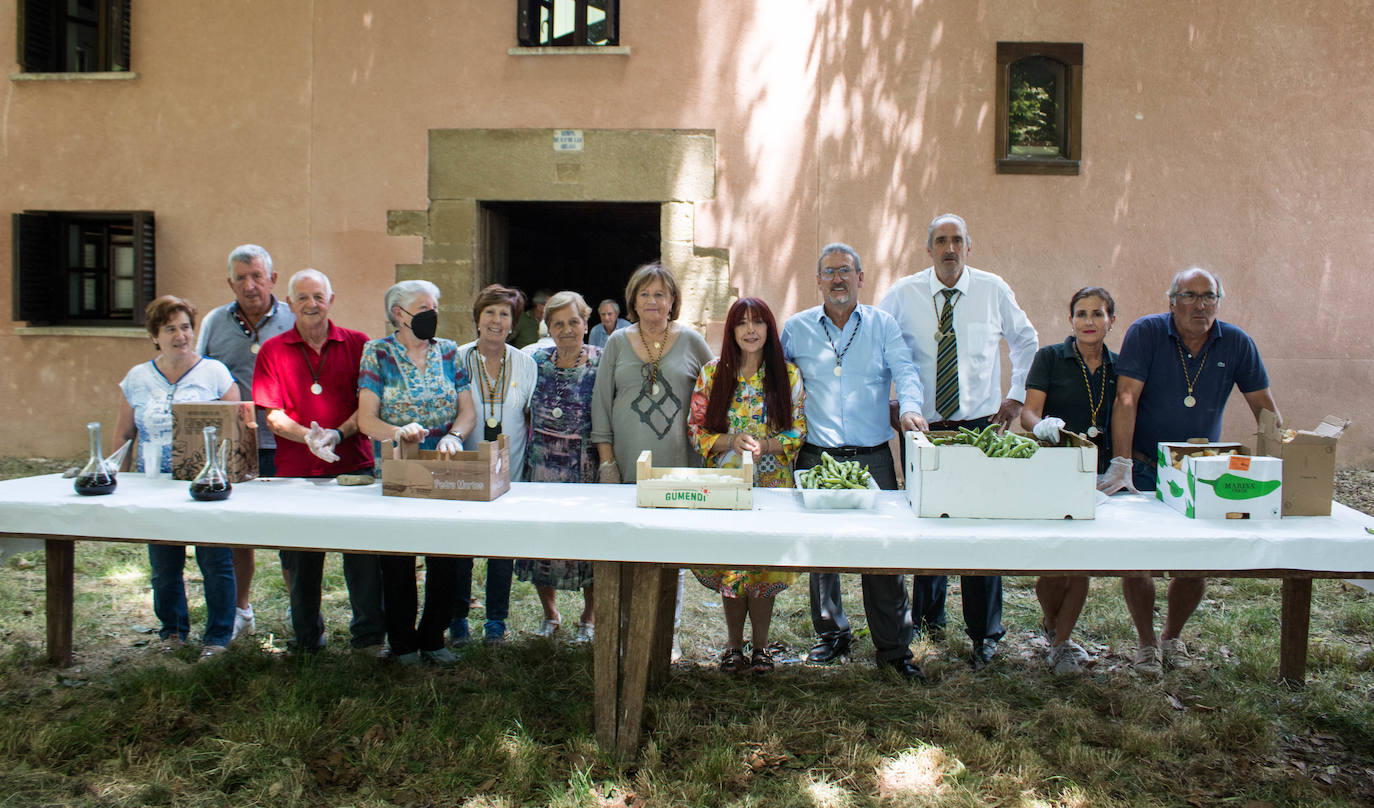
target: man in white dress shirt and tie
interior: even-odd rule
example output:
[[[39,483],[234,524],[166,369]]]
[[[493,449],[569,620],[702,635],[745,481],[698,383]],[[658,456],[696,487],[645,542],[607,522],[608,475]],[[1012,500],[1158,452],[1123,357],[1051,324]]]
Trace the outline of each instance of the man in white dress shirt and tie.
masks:
[[[965,221],[950,212],[933,218],[928,230],[927,251],[934,265],[896,282],[877,306],[895,318],[911,351],[926,393],[922,414],[932,430],[980,429],[993,422],[1007,429],[1018,419],[1024,401],[1026,376],[1038,345],[1037,334],[1006,282],[994,274],[964,265],[972,246]],[[973,644],[972,663],[976,670],[992,660],[997,643],[1006,632],[1001,623],[1002,588],[999,576],[961,576],[965,628]],[[945,576],[915,576],[911,615],[917,631],[939,635],[945,626]],[[1009,388],[1004,397],[1001,388],[1000,342],[1007,340],[1012,368]]]

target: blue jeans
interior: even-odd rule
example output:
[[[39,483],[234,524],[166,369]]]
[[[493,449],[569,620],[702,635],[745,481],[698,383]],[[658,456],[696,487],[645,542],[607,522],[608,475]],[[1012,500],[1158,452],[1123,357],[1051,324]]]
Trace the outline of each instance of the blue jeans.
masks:
[[[503,622],[508,618],[514,559],[508,558],[491,558],[487,560],[485,595],[486,620]],[[472,557],[457,558],[458,577],[455,601],[453,611],[453,621],[466,620],[469,613],[469,600],[471,596],[473,561]]]
[[[235,614],[236,592],[232,550],[227,547],[206,547],[196,546],[195,555],[204,580],[207,620],[202,636],[202,644],[225,646],[231,639]],[[161,622],[160,637],[166,639],[174,634],[185,641],[190,632],[188,607],[183,576],[186,555],[184,546],[149,544],[149,555],[155,614]]]

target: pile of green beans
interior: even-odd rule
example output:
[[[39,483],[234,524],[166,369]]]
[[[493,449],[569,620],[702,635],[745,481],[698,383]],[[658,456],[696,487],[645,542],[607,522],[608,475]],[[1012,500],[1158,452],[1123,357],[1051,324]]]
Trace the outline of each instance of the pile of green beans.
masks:
[[[1039,449],[1039,443],[1035,440],[1010,432],[997,433],[995,425],[990,425],[980,432],[963,427],[959,428],[959,434],[946,437],[937,437],[932,440],[937,445],[970,445],[980,449],[990,458],[1029,458]]]
[[[822,452],[820,464],[796,474],[797,481],[800,487],[810,489],[868,489],[871,476],[866,466],[862,466],[856,461],[837,461],[826,452]]]

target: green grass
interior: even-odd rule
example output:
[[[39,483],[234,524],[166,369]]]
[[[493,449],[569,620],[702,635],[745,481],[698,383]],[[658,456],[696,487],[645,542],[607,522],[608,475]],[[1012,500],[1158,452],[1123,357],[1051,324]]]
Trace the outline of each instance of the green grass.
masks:
[[[948,639],[913,646],[931,682],[915,687],[869,665],[866,640],[850,664],[824,670],[784,663],[772,677],[723,677],[713,667],[724,634],[718,599],[689,579],[680,636],[687,657],[648,702],[646,739],[637,759],[622,767],[601,753],[594,740],[590,649],[531,638],[540,616],[533,589],[517,581],[512,606],[513,643],[470,647],[454,670],[403,668],[346,652],[348,611],[337,554],[327,560],[325,605],[331,649],[303,661],[282,653],[286,598],[274,552],[259,551],[254,590],[259,635],[209,664],[196,664],[194,646],[164,657],[140,630],[153,626],[143,545],[78,544],[76,666],[58,670],[43,662],[43,557],[26,553],[0,569],[0,806],[64,805],[85,806],[835,806],[1350,806],[1374,804],[1374,596],[1332,580],[1315,584],[1309,681],[1300,691],[1276,685],[1279,587],[1273,580],[1217,579],[1187,632],[1202,664],[1154,683],[1140,682],[1125,670],[1133,638],[1116,579],[1094,579],[1079,638],[1098,661],[1087,677],[1055,678],[1044,664],[1032,578],[1006,579],[1007,634],[999,662],[977,674],[967,668],[955,587]],[[778,602],[774,636],[800,653],[810,642],[805,587],[793,587]],[[856,576],[846,576],[846,603],[856,627],[864,625]],[[560,592],[560,607],[570,627],[581,598]],[[201,592],[194,562],[187,563],[189,598],[194,605]]]

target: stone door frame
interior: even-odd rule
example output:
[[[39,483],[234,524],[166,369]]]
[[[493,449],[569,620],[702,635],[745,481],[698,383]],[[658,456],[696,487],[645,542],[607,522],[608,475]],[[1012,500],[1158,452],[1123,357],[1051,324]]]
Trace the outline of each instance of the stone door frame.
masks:
[[[429,131],[428,210],[389,210],[386,230],[390,236],[420,236],[424,242],[421,263],[396,265],[395,280],[426,279],[440,287],[440,336],[465,342],[473,338],[470,310],[475,294],[494,277],[494,268],[487,265],[481,204],[487,202],[652,202],[660,204],[660,256],[677,279],[683,300],[679,322],[704,334],[709,322],[723,320],[735,291],[729,285],[729,250],[695,245],[695,203],[715,197],[715,137],[711,130],[580,130],[580,138],[569,138],[563,129],[435,129]]]

